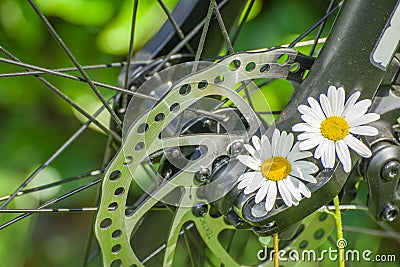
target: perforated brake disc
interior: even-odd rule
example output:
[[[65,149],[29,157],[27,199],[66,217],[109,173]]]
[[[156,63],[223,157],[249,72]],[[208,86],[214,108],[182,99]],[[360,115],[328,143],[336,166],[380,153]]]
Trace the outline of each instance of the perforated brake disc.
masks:
[[[102,186],[102,195],[99,210],[95,223],[95,233],[100,245],[104,266],[142,266],[147,262],[147,257],[139,256],[138,246],[131,245],[141,241],[135,239],[135,233],[143,222],[143,218],[160,203],[176,206],[165,243],[162,247],[165,251],[163,259],[163,266],[171,266],[173,262],[178,240],[183,230],[194,226],[209,252],[224,266],[249,265],[235,260],[221,244],[219,237],[223,231],[236,228],[222,216],[215,216],[209,212],[211,203],[225,196],[235,185],[235,179],[224,183],[201,183],[201,176],[209,176],[219,159],[225,159],[234,154],[235,145],[245,143],[256,133],[265,132],[266,124],[262,121],[259,108],[269,110],[268,105],[258,87],[250,81],[254,79],[300,77],[296,73],[300,68],[294,68],[298,55],[297,51],[290,49],[274,49],[276,50],[233,54],[216,63],[207,67],[197,63],[184,65],[175,79],[181,79],[163,83],[163,77],[174,76],[178,68],[163,71],[146,82],[142,87],[156,96],[161,97],[159,101],[149,102],[145,108],[133,99],[130,105],[131,112],[126,114],[127,120],[123,145],[106,170]],[[132,184],[139,187],[149,195],[140,201],[131,212],[127,212],[127,197]],[[308,227],[315,224],[327,235],[332,228],[331,219],[318,220],[314,214],[304,225]],[[290,249],[304,241],[310,242],[317,246],[323,239],[324,233],[311,241],[306,231],[299,231]],[[162,157],[171,167],[165,172],[157,171],[157,166],[151,162],[155,157]],[[283,62],[277,63],[283,56],[288,58]],[[259,262],[260,265],[267,265],[271,262]],[[204,192],[210,192],[205,200]],[[189,131],[198,128],[207,130]],[[235,171],[242,174],[243,168]]]

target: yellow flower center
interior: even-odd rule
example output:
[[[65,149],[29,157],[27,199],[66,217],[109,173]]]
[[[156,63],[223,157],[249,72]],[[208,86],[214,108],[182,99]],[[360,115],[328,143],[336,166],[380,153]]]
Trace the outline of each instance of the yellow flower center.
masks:
[[[272,157],[267,159],[262,163],[261,168],[261,172],[264,177],[269,180],[276,181],[282,180],[288,176],[291,170],[291,165],[287,159],[282,157],[277,156],[279,157]]]
[[[322,136],[330,140],[336,141],[344,139],[349,132],[349,126],[347,122],[344,118],[337,116],[333,116],[326,118],[321,124],[320,129]]]

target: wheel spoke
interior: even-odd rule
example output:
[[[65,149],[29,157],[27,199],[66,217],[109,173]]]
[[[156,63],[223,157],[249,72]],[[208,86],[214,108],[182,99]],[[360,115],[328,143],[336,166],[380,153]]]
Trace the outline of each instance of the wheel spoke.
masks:
[[[202,52],[204,48],[206,36],[207,36],[208,30],[210,23],[212,15],[213,7],[212,3],[210,3],[207,13],[207,15],[205,19],[203,28],[199,43],[197,49],[194,61],[194,64],[192,69],[192,73],[196,71],[197,71],[198,63],[200,59]]]
[[[127,89],[128,89],[129,76],[130,71],[131,61],[133,54],[134,38],[136,22],[136,18],[138,7],[138,0],[134,0],[132,13],[131,26],[130,36],[129,49],[127,57],[127,64],[125,72],[124,88]]]
[[[113,131],[104,126],[103,124],[98,121],[79,105],[62,92],[56,87],[45,79],[41,77],[37,76],[34,77],[37,78],[37,79],[49,88],[65,101],[81,114],[85,117],[90,120],[103,131],[107,134],[114,136],[117,140],[121,140],[120,136]],[[0,51],[7,56],[14,60],[14,62],[23,65],[25,64],[19,62],[21,61],[4,48],[0,46]],[[0,59],[0,61],[6,61],[6,59]],[[28,68],[25,70],[29,72],[29,69]]]
[[[118,126],[122,126],[122,122],[103,96],[90,78],[80,64],[72,53],[58,34],[52,26],[44,15],[33,1],[34,0],[28,0],[28,1],[45,26],[56,41],[62,48],[63,50],[77,68],[93,91],[103,104],[111,115],[111,116]]]
[[[78,193],[95,185],[100,183],[103,180],[100,178],[89,183],[71,191],[56,198],[54,198],[40,206],[36,209],[42,209],[67,198]],[[0,226],[0,230],[1,230],[33,214],[34,213],[25,213],[1,225]]]
[[[20,191],[16,196],[17,197],[31,193],[38,192],[47,189],[51,188],[64,184],[83,179],[97,177],[102,174],[102,170],[95,170],[88,173],[83,174],[68,178],[52,183],[50,183],[40,186],[25,190]],[[10,198],[11,196],[12,195],[8,195],[6,196],[0,197],[0,201],[4,201]],[[2,211],[1,209],[0,212]]]
[[[164,243],[160,246],[150,254],[144,259],[140,262],[143,264],[144,264],[150,260],[166,248],[166,243]],[[190,230],[194,225],[194,223],[190,223],[184,228],[180,231],[179,235],[183,235],[185,232],[186,231]]]
[[[38,75],[47,73],[51,73],[60,76],[59,73],[76,71],[79,70],[75,67],[70,67],[68,68],[47,69],[43,68],[45,70],[43,71],[18,72],[8,73],[4,73],[0,74],[0,78],[28,76]],[[88,70],[100,69],[115,68],[120,68],[126,66],[126,62],[116,62],[112,63],[100,64],[92,65],[88,65],[82,66],[83,69]],[[138,61],[140,60],[132,62],[131,61],[131,65],[144,65],[153,62],[149,60]],[[26,64],[18,61],[15,65],[22,63],[25,68],[31,66],[30,69],[39,68],[33,65]],[[132,94],[132,91],[123,91],[117,87],[119,92],[124,92],[128,94]],[[94,84],[102,87],[101,83],[96,84],[95,80]],[[14,64],[15,62],[14,60],[9,64]],[[84,80],[82,78],[78,77],[77,78]],[[112,87],[108,89],[113,89]],[[106,88],[108,87],[103,87]]]
[[[327,20],[326,20],[322,22],[318,30],[316,37],[314,38],[314,42],[310,51],[309,55],[312,56],[313,56],[314,53],[317,45],[318,43],[318,41],[321,36],[325,26]],[[326,14],[328,14],[333,6],[335,0],[331,0],[328,6],[328,8],[326,12]]]
[[[242,20],[239,25],[234,34],[232,40],[232,46],[234,46],[239,35],[241,31],[241,30],[246,22],[249,15],[254,5],[255,1],[256,0],[250,0],[250,2],[247,9],[246,10]]]
[[[0,205],[0,209],[4,209],[4,207],[12,201],[23,189],[27,187],[32,180],[37,177],[39,173],[45,169],[48,166],[79,136],[86,130],[93,121],[92,119],[89,119],[86,123],[81,126],[54,154],[51,155],[49,159],[35,170],[10,196],[7,200]],[[104,110],[104,106],[102,106],[94,113],[93,118],[95,118]],[[111,102],[115,99],[113,98],[108,101]]]
[[[291,48],[295,47],[295,45],[299,42],[305,37],[309,34],[320,25],[324,22],[336,11],[337,11],[342,4],[344,2],[341,2],[333,8],[318,21],[308,29],[302,34],[296,38],[293,42],[290,43],[288,47]]]
[[[84,212],[94,212],[98,211],[98,207],[84,207],[74,208],[70,207],[66,208],[41,208],[39,207],[35,209],[4,209],[0,210],[0,214],[2,213],[6,214],[7,213],[65,213]],[[168,208],[164,206],[165,207],[153,207],[152,210],[163,210],[167,209],[168,211]],[[135,206],[128,206],[124,209],[128,211],[133,210],[137,207]]]
[[[185,39],[181,41],[172,49],[152,72],[152,73],[156,73],[158,71],[168,62],[172,55],[173,55],[179,51],[182,47],[194,37],[203,26],[206,22],[206,18],[205,18],[197,25],[191,30],[189,34],[186,35]],[[218,9],[224,6],[228,1],[229,0],[224,0],[218,5]],[[197,50],[196,55],[198,52]]]
[[[21,62],[22,61],[16,60],[10,60],[2,58],[0,58],[0,62],[6,63],[14,65],[23,67],[27,70],[26,75],[34,75],[36,76],[35,72],[29,71],[31,70],[35,70],[39,71],[39,75],[41,73],[45,73],[50,74],[77,81],[86,83],[86,80],[80,77],[53,70],[48,69]],[[139,97],[146,98],[144,99],[158,100],[148,96],[134,93],[134,92],[121,88],[100,82],[92,81],[95,85],[118,92],[125,93],[131,95],[136,95]],[[0,50],[5,50],[4,48],[0,47]],[[8,76],[10,75],[6,75],[6,77]]]
[[[192,249],[191,249],[187,235],[184,234],[183,236],[185,245],[186,246],[186,250],[189,256],[190,262],[191,262],[191,266],[194,267],[196,266],[194,258]]]
[[[228,54],[233,54],[234,52],[233,46],[230,40],[229,35],[227,31],[221,15],[219,11],[219,9],[215,0],[211,0],[211,3],[213,7],[220,29],[228,49]],[[250,94],[248,90],[245,82],[241,82],[247,99],[251,108],[254,110],[254,106],[251,99]]]
[[[182,31],[175,19],[171,13],[168,9],[163,1],[164,0],[158,0],[159,3],[175,30],[181,40],[185,40],[185,36]],[[189,52],[193,54],[194,54],[194,50],[193,49],[188,42],[185,45]]]
[[[229,54],[235,53],[234,52],[233,47],[229,37],[229,35],[227,31],[221,15],[219,9],[217,5],[216,0],[211,0],[211,3],[213,7],[214,11],[216,15],[217,20],[222,34],[228,49]]]

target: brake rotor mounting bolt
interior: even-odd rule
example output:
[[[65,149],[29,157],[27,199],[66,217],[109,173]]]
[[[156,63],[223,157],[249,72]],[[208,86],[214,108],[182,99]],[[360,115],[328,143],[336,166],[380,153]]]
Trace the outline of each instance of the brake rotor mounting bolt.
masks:
[[[235,157],[239,155],[242,152],[243,148],[243,142],[241,141],[235,141],[237,142],[233,142],[229,147],[228,152],[230,156],[231,157]]]
[[[399,214],[399,210],[398,206],[390,203],[389,202],[384,210],[383,209],[382,215],[382,219],[386,221],[391,222],[395,220],[398,216]]]
[[[205,168],[202,168],[196,172],[194,176],[196,180],[203,183],[204,182],[208,182],[208,181],[210,177],[210,173],[209,169]]]
[[[205,202],[199,202],[193,207],[192,208],[192,213],[197,217],[203,217],[207,214],[208,210],[208,206],[207,205]]]
[[[179,156],[180,152],[180,150],[176,148],[172,150],[171,155],[173,158],[177,158]]]
[[[385,180],[389,181],[395,179],[397,179],[400,175],[400,162],[396,160],[391,160],[385,164],[381,171],[381,177]]]

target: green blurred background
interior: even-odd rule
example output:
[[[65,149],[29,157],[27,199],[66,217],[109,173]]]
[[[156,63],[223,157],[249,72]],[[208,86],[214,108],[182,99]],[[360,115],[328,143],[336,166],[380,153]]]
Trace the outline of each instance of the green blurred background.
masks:
[[[16,78],[0,78],[0,152],[0,197],[14,191],[22,181],[57,150],[80,126],[83,119],[75,114],[70,106],[32,77],[25,76]],[[132,0],[37,0],[36,2],[82,65],[89,65],[124,61],[128,48]],[[34,215],[0,231],[0,266],[81,266],[83,250],[92,221],[92,213],[75,213],[55,215]],[[285,0],[265,1],[257,0],[253,10],[235,46],[235,51],[240,51],[275,46],[288,43],[319,19],[326,9],[328,1],[303,1]],[[48,68],[69,67],[73,65],[49,34],[27,2],[22,0],[1,0],[0,5],[0,44],[24,62]],[[92,129],[86,131],[33,182],[30,188],[100,168],[107,139],[102,133]],[[139,1],[138,26],[135,37],[135,48],[139,49],[163,23],[166,17],[156,1]],[[45,74],[44,77],[90,112],[94,112],[100,104],[87,85]],[[345,233],[351,248],[369,249],[375,252],[396,253],[398,258],[399,243],[371,235]],[[82,181],[22,197],[10,204],[8,208],[34,208],[45,200],[82,185]],[[290,97],[291,87],[286,81],[275,81],[264,91],[272,110],[282,109]],[[58,204],[57,207],[72,207],[93,206],[97,188],[92,188]],[[363,212],[353,211],[344,215],[344,224],[358,227],[377,228],[376,224]],[[120,68],[110,68],[101,70],[91,70],[87,73],[94,80],[115,85]],[[0,63],[0,73],[21,72],[22,68]],[[172,8],[177,0],[166,0],[167,7]],[[0,223],[4,222],[13,216],[0,215]],[[112,96],[112,91],[101,90],[106,97]],[[108,118],[105,114],[100,120],[108,126]],[[360,185],[361,190],[365,197],[366,185]],[[338,266],[328,262],[319,266]],[[382,266],[400,266],[396,263],[388,264]],[[374,266],[370,263],[359,266]]]

